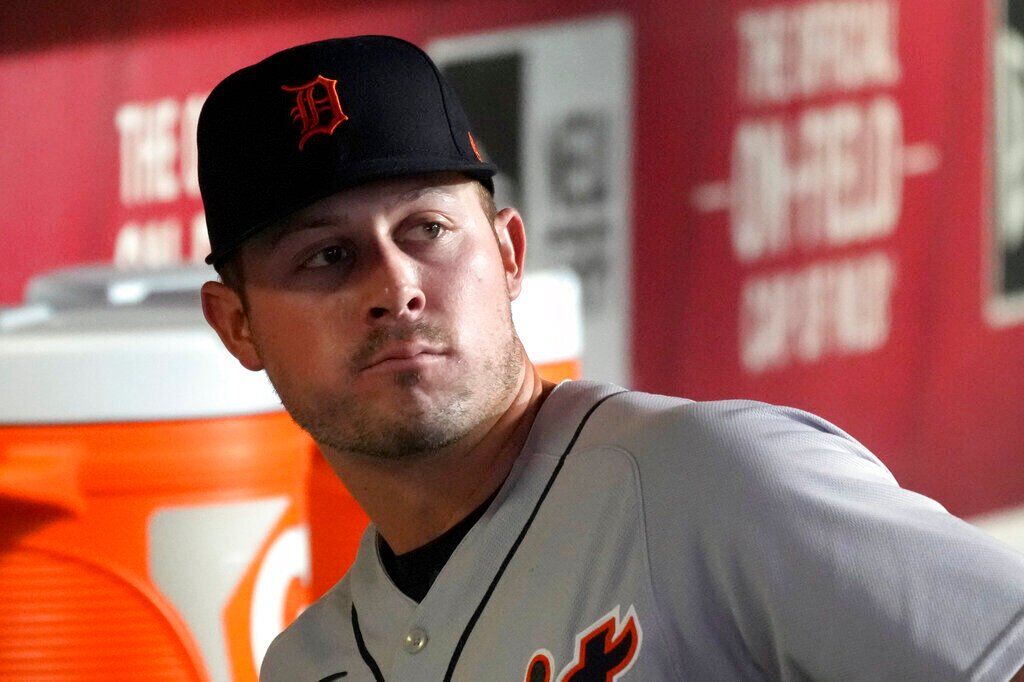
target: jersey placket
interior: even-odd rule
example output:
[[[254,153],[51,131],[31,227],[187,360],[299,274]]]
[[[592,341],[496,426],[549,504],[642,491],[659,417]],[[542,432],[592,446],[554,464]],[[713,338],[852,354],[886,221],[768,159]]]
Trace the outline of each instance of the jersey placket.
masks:
[[[580,422],[594,404],[593,394],[584,402],[580,401],[560,413],[558,421],[536,424],[513,469],[491,507],[468,533],[447,563],[421,604],[417,605],[394,586],[384,571],[374,544],[370,552],[360,552],[361,561],[353,568],[352,593],[366,647],[377,662],[387,682],[406,680],[445,680],[452,659],[475,614],[500,582],[496,578],[521,533],[531,518]],[[468,669],[461,674],[456,664],[452,680],[468,679]],[[471,631],[465,648],[473,646]],[[535,451],[542,443],[545,453]]]

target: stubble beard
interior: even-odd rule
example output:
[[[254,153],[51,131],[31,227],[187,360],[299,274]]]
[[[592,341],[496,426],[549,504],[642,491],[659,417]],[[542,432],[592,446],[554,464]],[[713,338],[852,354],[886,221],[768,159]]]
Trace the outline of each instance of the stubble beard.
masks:
[[[286,376],[264,358],[267,373],[285,408],[297,424],[310,434],[321,447],[377,459],[394,461],[424,457],[459,441],[478,425],[498,416],[515,391],[523,364],[523,349],[513,327],[510,308],[505,313],[507,325],[502,333],[504,340],[479,368],[463,366],[464,361],[457,361],[457,377],[441,389],[446,394],[438,402],[425,406],[411,399],[401,404],[388,407],[361,399],[345,390],[317,391],[291,386]],[[442,331],[429,325],[418,324],[397,332],[384,331],[370,336],[351,363],[351,375],[357,373],[364,360],[388,341],[419,339],[444,343],[449,339]],[[398,390],[412,390],[423,381],[419,371],[404,371],[393,374],[394,385]]]

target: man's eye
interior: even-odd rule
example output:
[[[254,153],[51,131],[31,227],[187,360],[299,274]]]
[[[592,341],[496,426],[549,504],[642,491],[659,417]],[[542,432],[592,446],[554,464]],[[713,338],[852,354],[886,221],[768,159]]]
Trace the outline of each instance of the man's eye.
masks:
[[[430,221],[432,222],[425,222],[416,226],[416,227],[410,234],[410,239],[426,241],[434,240],[441,236],[445,231],[445,226],[438,222]]]
[[[303,267],[312,269],[324,267],[334,264],[348,257],[348,250],[339,246],[330,246],[319,250],[315,253],[303,263]]]

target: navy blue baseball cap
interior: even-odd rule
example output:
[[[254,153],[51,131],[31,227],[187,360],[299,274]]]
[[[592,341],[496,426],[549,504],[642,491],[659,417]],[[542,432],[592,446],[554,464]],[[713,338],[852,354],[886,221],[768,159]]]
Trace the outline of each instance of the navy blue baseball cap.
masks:
[[[206,263],[219,264],[251,236],[295,211],[346,188],[379,179],[442,171],[457,171],[481,182],[492,194],[495,166],[483,160],[466,116],[451,86],[424,52],[409,42],[389,36],[361,36],[315,42],[287,49],[230,75],[214,88],[203,107],[198,124],[198,173],[211,247]]]

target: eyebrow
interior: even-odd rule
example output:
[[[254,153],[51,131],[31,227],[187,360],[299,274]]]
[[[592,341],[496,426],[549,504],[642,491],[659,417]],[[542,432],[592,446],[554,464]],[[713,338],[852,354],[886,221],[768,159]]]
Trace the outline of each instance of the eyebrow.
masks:
[[[411,190],[402,194],[397,197],[394,203],[397,204],[408,202],[429,194],[434,194],[443,196],[449,198],[454,198],[455,195],[450,191],[442,187],[434,186],[428,186]]]
[[[347,221],[338,220],[335,216],[328,217],[322,216],[314,216],[297,224],[279,230],[269,238],[268,247],[273,249],[284,239],[289,236],[305,230],[337,226]],[[401,194],[390,203],[389,210],[396,206],[414,201],[428,195],[436,195],[446,198],[455,198],[454,194],[445,188],[433,186],[416,188]]]
[[[336,226],[338,222],[337,220],[321,217],[313,217],[296,225],[292,225],[285,228],[278,229],[269,239],[268,246],[271,249],[275,248],[285,238],[305,230]]]

